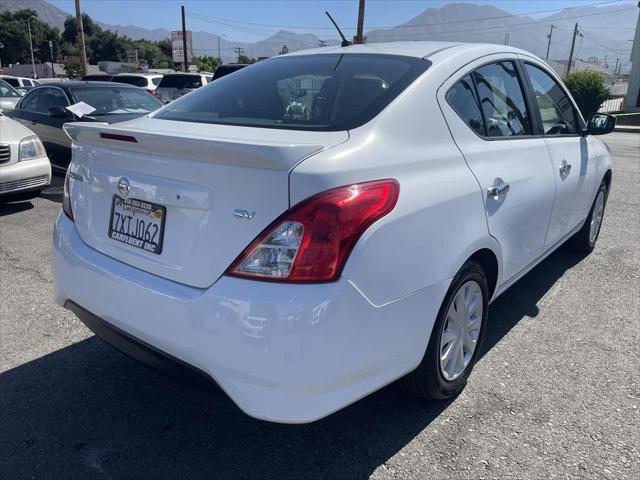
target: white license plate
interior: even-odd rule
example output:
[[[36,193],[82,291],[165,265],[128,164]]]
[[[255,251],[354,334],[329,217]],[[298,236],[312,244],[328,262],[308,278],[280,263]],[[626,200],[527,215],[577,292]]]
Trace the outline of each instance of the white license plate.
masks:
[[[162,252],[166,207],[141,200],[125,198],[113,195],[108,235],[112,239],[123,243],[158,255]]]

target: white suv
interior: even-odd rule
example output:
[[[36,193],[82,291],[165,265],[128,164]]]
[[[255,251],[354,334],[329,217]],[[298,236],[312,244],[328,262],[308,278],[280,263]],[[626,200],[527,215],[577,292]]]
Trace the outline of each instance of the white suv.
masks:
[[[53,261],[56,301],[76,313],[93,331],[126,352],[189,379],[202,378],[216,382],[240,408],[254,417],[280,422],[309,422],[327,415],[400,378],[407,389],[432,401],[450,399],[462,390],[479,354],[491,302],[568,239],[578,251],[591,252],[598,238],[612,175],[610,151],[595,135],[611,132],[615,120],[606,114],[594,114],[586,124],[560,78],[536,56],[507,46],[432,42],[409,42],[325,48],[276,57],[235,72],[146,116],[122,124],[70,123],[66,128],[74,143],[61,214],[55,225]]]
[[[120,73],[113,77],[110,81],[115,82],[124,83],[139,87],[146,89],[150,93],[155,94],[158,85],[163,77],[163,75],[159,74],[129,73]]]
[[[213,74],[197,73],[173,73],[164,75],[159,84],[156,90],[156,95],[165,103],[176,99],[211,82]]]

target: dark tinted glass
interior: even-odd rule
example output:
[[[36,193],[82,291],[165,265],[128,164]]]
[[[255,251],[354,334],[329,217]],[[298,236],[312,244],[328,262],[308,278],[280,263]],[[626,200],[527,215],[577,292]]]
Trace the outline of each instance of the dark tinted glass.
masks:
[[[214,80],[221,78],[229,74],[239,70],[247,66],[245,65],[220,65],[215,71],[213,77]]]
[[[365,54],[322,54],[316,55],[275,58],[257,63],[213,82],[192,94],[170,104],[155,117],[164,119],[271,128],[335,131],[355,128],[365,123],[375,116],[423,72],[427,69],[429,62],[418,58],[391,55]]]
[[[126,87],[118,88],[115,83],[112,87],[93,87],[73,88],[72,92],[77,102],[83,101],[97,110],[90,115],[95,116],[116,114],[139,113],[146,113],[158,109],[162,104],[157,98],[144,90],[130,87]]]
[[[139,87],[147,87],[147,79],[143,77],[133,76],[117,76],[112,79],[112,82],[124,83]]]
[[[456,112],[467,125],[478,134],[483,136],[486,135],[479,103],[475,91],[471,76],[467,75],[455,84],[447,93],[447,101]]]
[[[153,85],[158,86],[160,82],[162,77],[155,77],[151,79]]]
[[[41,88],[39,91],[40,94],[37,103],[36,112],[41,114],[48,115],[49,113],[49,108],[56,107],[67,107],[69,104],[65,95],[62,91],[56,88]]]
[[[574,134],[578,132],[578,126],[572,102],[557,82],[547,73],[541,69],[530,64],[525,64],[525,68],[532,84],[542,121],[544,134],[551,135]]]
[[[177,88],[181,89],[188,88],[198,88],[202,86],[201,79],[199,75],[176,75],[172,74],[170,75],[165,75],[160,82],[159,87],[164,88]]]
[[[17,78],[3,78],[3,80],[7,82],[7,83],[15,88],[20,86],[19,81]]]
[[[487,135],[491,137],[504,137],[526,135],[532,134],[531,126],[523,92],[515,64],[510,61],[504,61],[482,66],[473,73],[475,79],[480,101],[486,124]]]
[[[11,86],[4,81],[5,80],[0,79],[0,97],[19,97],[22,95]]]
[[[106,75],[87,75],[82,78],[83,81],[110,81],[113,77],[114,76]]]

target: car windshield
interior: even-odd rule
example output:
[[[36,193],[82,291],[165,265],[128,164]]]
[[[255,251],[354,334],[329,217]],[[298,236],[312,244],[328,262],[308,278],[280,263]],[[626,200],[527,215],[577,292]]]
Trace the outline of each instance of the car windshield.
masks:
[[[270,128],[336,131],[356,128],[374,117],[411,83],[428,68],[431,62],[418,58],[393,55],[371,54],[320,54],[316,55],[283,57],[260,62],[215,81],[199,90],[170,104],[154,117],[162,119]]]
[[[147,87],[147,80],[145,77],[131,76],[116,76],[110,81],[133,85],[139,87]]]
[[[165,75],[161,80],[158,86],[160,88],[176,88],[180,89],[189,88],[198,88],[202,86],[201,76],[197,75],[193,75],[181,74],[176,75],[172,74],[173,75]]]
[[[0,97],[21,97],[20,93],[3,80],[1,78],[0,80]]]
[[[129,87],[118,88],[116,85],[112,87],[92,87],[72,88],[72,93],[77,102],[84,102],[97,110],[90,115],[94,116],[118,114],[141,113],[147,113],[160,107],[162,104],[157,98],[145,91]]]

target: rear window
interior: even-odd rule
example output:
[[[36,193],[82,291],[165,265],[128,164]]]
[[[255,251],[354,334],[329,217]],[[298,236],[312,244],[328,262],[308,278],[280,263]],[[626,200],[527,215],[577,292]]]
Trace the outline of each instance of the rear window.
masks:
[[[144,90],[128,87],[119,88],[115,85],[112,87],[93,87],[73,88],[72,91],[74,97],[77,102],[84,102],[96,109],[90,116],[135,113],[147,113],[159,108],[162,104],[157,98]]]
[[[215,71],[213,77],[214,80],[221,78],[229,74],[239,70],[247,66],[248,65],[220,65]]]
[[[112,79],[112,82],[124,83],[139,87],[147,87],[147,80],[145,77],[131,76],[117,76]]]
[[[202,86],[202,82],[199,75],[165,75],[160,82],[158,87],[163,88],[176,88],[180,89],[189,88],[198,88]]]
[[[106,75],[87,75],[83,77],[82,78],[83,81],[110,81],[113,77],[114,76]]]
[[[431,62],[418,58],[392,55],[369,54],[322,54],[318,55],[283,57],[257,63],[218,80],[189,95],[173,102],[155,116],[160,119],[269,128],[333,131],[353,129],[372,119],[409,85],[428,68]]]

